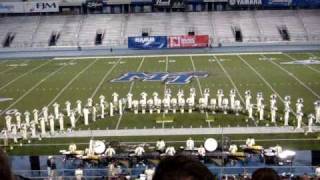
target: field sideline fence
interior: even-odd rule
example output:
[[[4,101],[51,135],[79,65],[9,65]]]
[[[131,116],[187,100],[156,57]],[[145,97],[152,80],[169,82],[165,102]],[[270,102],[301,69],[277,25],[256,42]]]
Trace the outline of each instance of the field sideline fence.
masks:
[[[300,176],[306,173],[310,176],[315,176],[315,172],[316,166],[272,166],[250,167],[241,166],[239,167],[224,167],[208,166],[209,170],[215,175],[220,177],[224,175],[238,175],[246,173],[250,175],[257,169],[265,167],[272,168],[277,171],[280,175],[287,174],[291,174],[296,176]],[[48,170],[14,170],[15,175],[20,175],[24,177],[35,179],[48,178]],[[107,167],[104,169],[100,168],[98,169],[94,168],[90,169],[83,169],[83,176],[85,179],[104,178],[108,177],[108,171]],[[132,177],[137,177],[144,172],[145,168],[140,166],[136,168],[122,168],[120,175],[124,176],[128,175]],[[75,169],[58,169],[55,173],[56,180],[60,178],[58,177],[71,178],[75,177]]]

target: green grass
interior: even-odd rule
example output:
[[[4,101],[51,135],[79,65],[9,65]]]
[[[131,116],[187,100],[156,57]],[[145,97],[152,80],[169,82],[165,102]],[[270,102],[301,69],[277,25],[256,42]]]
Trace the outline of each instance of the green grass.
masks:
[[[14,98],[14,100],[0,103],[0,110],[11,109],[17,109],[22,112],[26,110],[32,111],[35,108],[40,109],[51,102],[56,96],[56,101],[60,104],[62,109],[66,100],[70,100],[75,108],[75,101],[80,99],[84,104],[89,96],[94,95],[95,102],[98,102],[98,97],[102,94],[106,96],[108,101],[112,100],[111,95],[114,92],[120,93],[120,97],[124,97],[129,91],[131,84],[133,94],[135,99],[139,99],[141,91],[146,91],[150,98],[153,91],[157,91],[161,98],[165,87],[164,83],[156,82],[147,82],[137,81],[133,83],[112,83],[109,81],[125,73],[131,71],[137,71],[139,66],[142,61],[142,58],[122,58],[106,78],[102,81],[104,76],[113,66],[119,60],[115,58],[99,59],[92,66],[79,75],[77,74],[96,59],[39,61],[39,60],[8,61],[0,64],[0,73],[5,70],[0,77],[0,91],[1,97],[7,97]],[[313,102],[318,98],[304,87],[300,83],[278,67],[268,61],[258,60],[264,56],[275,58],[274,62],[278,64],[293,74],[315,92],[320,94],[320,85],[319,81],[320,75],[320,65],[310,65],[314,69],[319,71],[314,71],[303,65],[285,65],[279,64],[282,62],[293,61],[286,56],[281,54],[272,54],[262,55],[257,54],[253,55],[243,55],[239,56],[235,55],[197,56],[192,57],[194,64],[194,69],[190,56],[169,56],[166,63],[166,57],[146,57],[141,65],[139,71],[150,72],[155,72],[166,71],[170,72],[191,71],[195,70],[200,71],[205,71],[209,73],[208,77],[199,79],[201,89],[194,78],[189,84],[183,85],[168,85],[172,90],[174,96],[178,89],[183,89],[188,97],[189,88],[194,87],[197,91],[197,98],[200,97],[200,92],[205,88],[210,88],[211,92],[211,97],[215,96],[217,89],[223,89],[226,97],[230,89],[234,87],[227,75],[229,75],[242,96],[244,96],[244,91],[248,89],[252,91],[253,97],[253,102],[255,102],[255,94],[261,91],[264,95],[266,106],[266,114],[268,114],[269,96],[272,92],[271,88],[245,63],[240,59],[243,59],[257,71],[272,87],[277,92],[283,97],[286,95],[291,95],[293,109],[297,98],[302,97],[305,102],[304,110],[305,114],[310,113],[314,111]],[[130,112],[126,112],[119,124],[119,128],[131,128],[135,127],[140,128],[158,126],[155,122],[158,117],[157,115],[134,115]],[[205,121],[207,115],[196,112],[191,115],[186,114],[182,115],[178,113],[173,115],[174,121],[171,126],[179,127],[184,126],[205,127],[209,125]],[[236,117],[232,116],[224,116],[220,114],[214,116],[215,121],[214,126],[218,125],[225,126],[241,126],[252,125],[252,122],[245,122],[245,116]],[[98,127],[105,128],[115,128],[119,119],[117,116],[111,118],[107,116],[106,121],[101,122],[91,123],[92,128]],[[296,59],[306,59],[317,54],[312,55],[309,53],[294,53],[290,55]],[[42,79],[59,68],[61,63],[69,63],[72,61],[76,64],[62,67],[62,69],[40,83]],[[14,67],[11,70],[7,70],[8,65],[16,64],[24,63],[28,66]],[[44,63],[48,63],[43,66],[23,76],[22,75]],[[278,100],[279,113],[282,114],[282,102]],[[0,126],[4,126],[4,116],[1,116]],[[99,83],[103,83],[101,87],[97,88]],[[70,82],[76,75],[77,77],[70,84]],[[8,82],[11,83],[3,88]],[[49,111],[53,111],[52,106]],[[235,122],[229,120],[236,119]],[[96,90],[97,94],[93,94]],[[78,126],[82,127],[81,123]]]
[[[206,88],[210,88],[211,97],[215,97],[218,89],[223,89],[226,98],[228,97],[230,89],[236,86],[242,97],[247,89],[251,90],[253,97],[252,102],[256,102],[255,97],[257,92],[262,92],[264,96],[266,105],[266,117],[269,113],[269,96],[273,92],[269,85],[282,96],[291,95],[293,109],[295,109],[296,98],[304,98],[304,115],[314,112],[313,102],[319,99],[294,78],[271,62],[260,59],[264,57],[275,58],[274,62],[279,65],[300,80],[314,92],[320,95],[320,65],[285,65],[280,62],[294,61],[283,54],[267,54],[231,55],[180,56],[133,58],[100,58],[91,66],[80,74],[79,73],[93,62],[95,58],[68,60],[11,60],[0,63],[0,97],[14,98],[12,101],[0,102],[0,110],[17,109],[21,112],[31,111],[35,108],[39,109],[48,104],[54,99],[64,108],[64,103],[68,100],[72,102],[72,107],[75,107],[75,101],[79,99],[85,104],[88,97],[93,96],[95,103],[98,102],[98,97],[102,94],[106,96],[107,102],[112,100],[111,94],[116,91],[122,98],[128,93],[131,86],[134,99],[140,99],[140,92],[145,91],[150,99],[152,92],[157,91],[162,99],[165,87],[171,88],[174,97],[179,89],[184,89],[185,97],[189,96],[189,88],[194,87],[198,93],[196,98],[200,98],[200,92]],[[230,114],[226,115],[219,113],[215,115],[197,112],[181,114],[179,113],[166,115],[174,122],[164,124],[164,127],[209,127],[208,119],[215,120],[209,123],[211,127],[254,126],[254,121],[246,121],[246,115],[235,116]],[[132,83],[111,83],[110,81],[127,72],[139,70],[145,72],[159,72],[205,71],[209,73],[208,78],[199,78],[199,85],[196,79],[185,85],[166,85],[160,82],[148,82],[136,81]],[[155,114],[135,115],[131,112],[125,112],[121,120],[117,114],[113,117],[106,116],[105,120],[99,120],[95,123],[91,122],[89,127],[85,127],[81,118],[76,126],[80,129],[99,129],[149,128],[161,128],[163,124],[155,122],[162,118],[162,114]],[[289,53],[296,60],[303,60],[315,56],[320,57],[320,52],[304,53]],[[279,116],[282,116],[282,103],[278,98]],[[4,114],[0,118],[0,128],[5,125]],[[258,125],[263,126],[271,121],[267,120],[258,122]],[[11,64],[27,64],[27,66],[12,67]],[[298,146],[309,146],[313,146],[313,143],[298,144]],[[61,63],[71,63],[76,63],[72,65],[61,66]],[[65,121],[66,126],[71,126],[67,117]],[[293,116],[290,124],[295,126]],[[303,123],[307,124],[306,115]],[[278,125],[284,123],[278,120]],[[54,109],[50,106],[50,113]],[[241,98],[237,94],[237,99]],[[250,68],[254,68],[256,72]]]

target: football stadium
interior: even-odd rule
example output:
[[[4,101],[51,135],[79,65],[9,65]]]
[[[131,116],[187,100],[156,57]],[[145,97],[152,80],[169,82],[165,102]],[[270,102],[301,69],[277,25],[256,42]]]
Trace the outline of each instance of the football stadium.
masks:
[[[0,0],[0,179],[123,179],[127,180],[190,179],[320,179],[320,1],[316,0]]]

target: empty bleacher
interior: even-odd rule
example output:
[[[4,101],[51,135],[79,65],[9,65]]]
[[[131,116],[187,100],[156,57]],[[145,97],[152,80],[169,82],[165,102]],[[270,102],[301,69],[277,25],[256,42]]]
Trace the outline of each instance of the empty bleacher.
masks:
[[[319,41],[320,39],[320,19],[319,21],[320,15],[320,11],[318,10],[301,10],[297,11],[297,13],[298,16],[301,20],[301,24],[303,24],[303,26],[307,34],[308,40],[311,41]]]
[[[234,25],[232,19],[233,21],[233,13],[227,12],[213,12],[212,21],[213,19],[213,25],[215,29],[215,35],[214,39],[216,39],[215,42],[224,43],[226,43],[235,42],[235,41],[232,28]]]
[[[140,36],[144,33],[150,36],[156,36],[185,35],[189,33],[210,35],[215,43],[254,42],[300,41],[320,41],[320,12],[317,10],[269,10],[267,11],[234,11],[212,12],[170,13],[150,13],[128,14],[100,14],[78,15],[32,16],[0,17],[0,41],[2,46],[15,48],[20,47],[77,46],[94,46],[99,45],[107,47],[126,47],[127,37],[132,36]]]
[[[21,16],[17,17],[12,17],[0,18],[0,24],[1,22],[0,29],[0,36],[1,42],[5,41],[5,37],[6,38],[8,33],[14,33],[14,38],[11,44],[10,43],[10,47],[16,48],[25,47],[30,47],[32,44],[32,39],[35,32],[39,23],[40,17],[36,16],[35,17],[25,16]]]
[[[61,32],[66,20],[66,16],[42,16],[40,19],[39,27],[37,29],[33,37],[32,44],[33,47],[39,47],[48,46],[49,44],[49,40],[50,40],[52,35],[59,35]]]
[[[74,15],[70,15],[65,17],[65,23],[62,27],[60,32],[60,36],[58,42],[57,41],[57,46],[77,46],[78,44],[78,38],[79,32],[83,18],[83,16]]]

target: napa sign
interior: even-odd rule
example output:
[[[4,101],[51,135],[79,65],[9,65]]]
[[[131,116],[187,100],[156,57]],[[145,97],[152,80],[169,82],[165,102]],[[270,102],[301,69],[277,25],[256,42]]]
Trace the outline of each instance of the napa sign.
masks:
[[[163,82],[167,84],[186,84],[190,83],[192,78],[204,78],[208,76],[208,72],[203,72],[199,71],[201,72],[176,72],[172,73],[162,72],[149,73],[143,72],[129,72],[120,76],[119,78],[111,80],[111,82],[131,82],[135,80],[140,80],[146,82]]]

